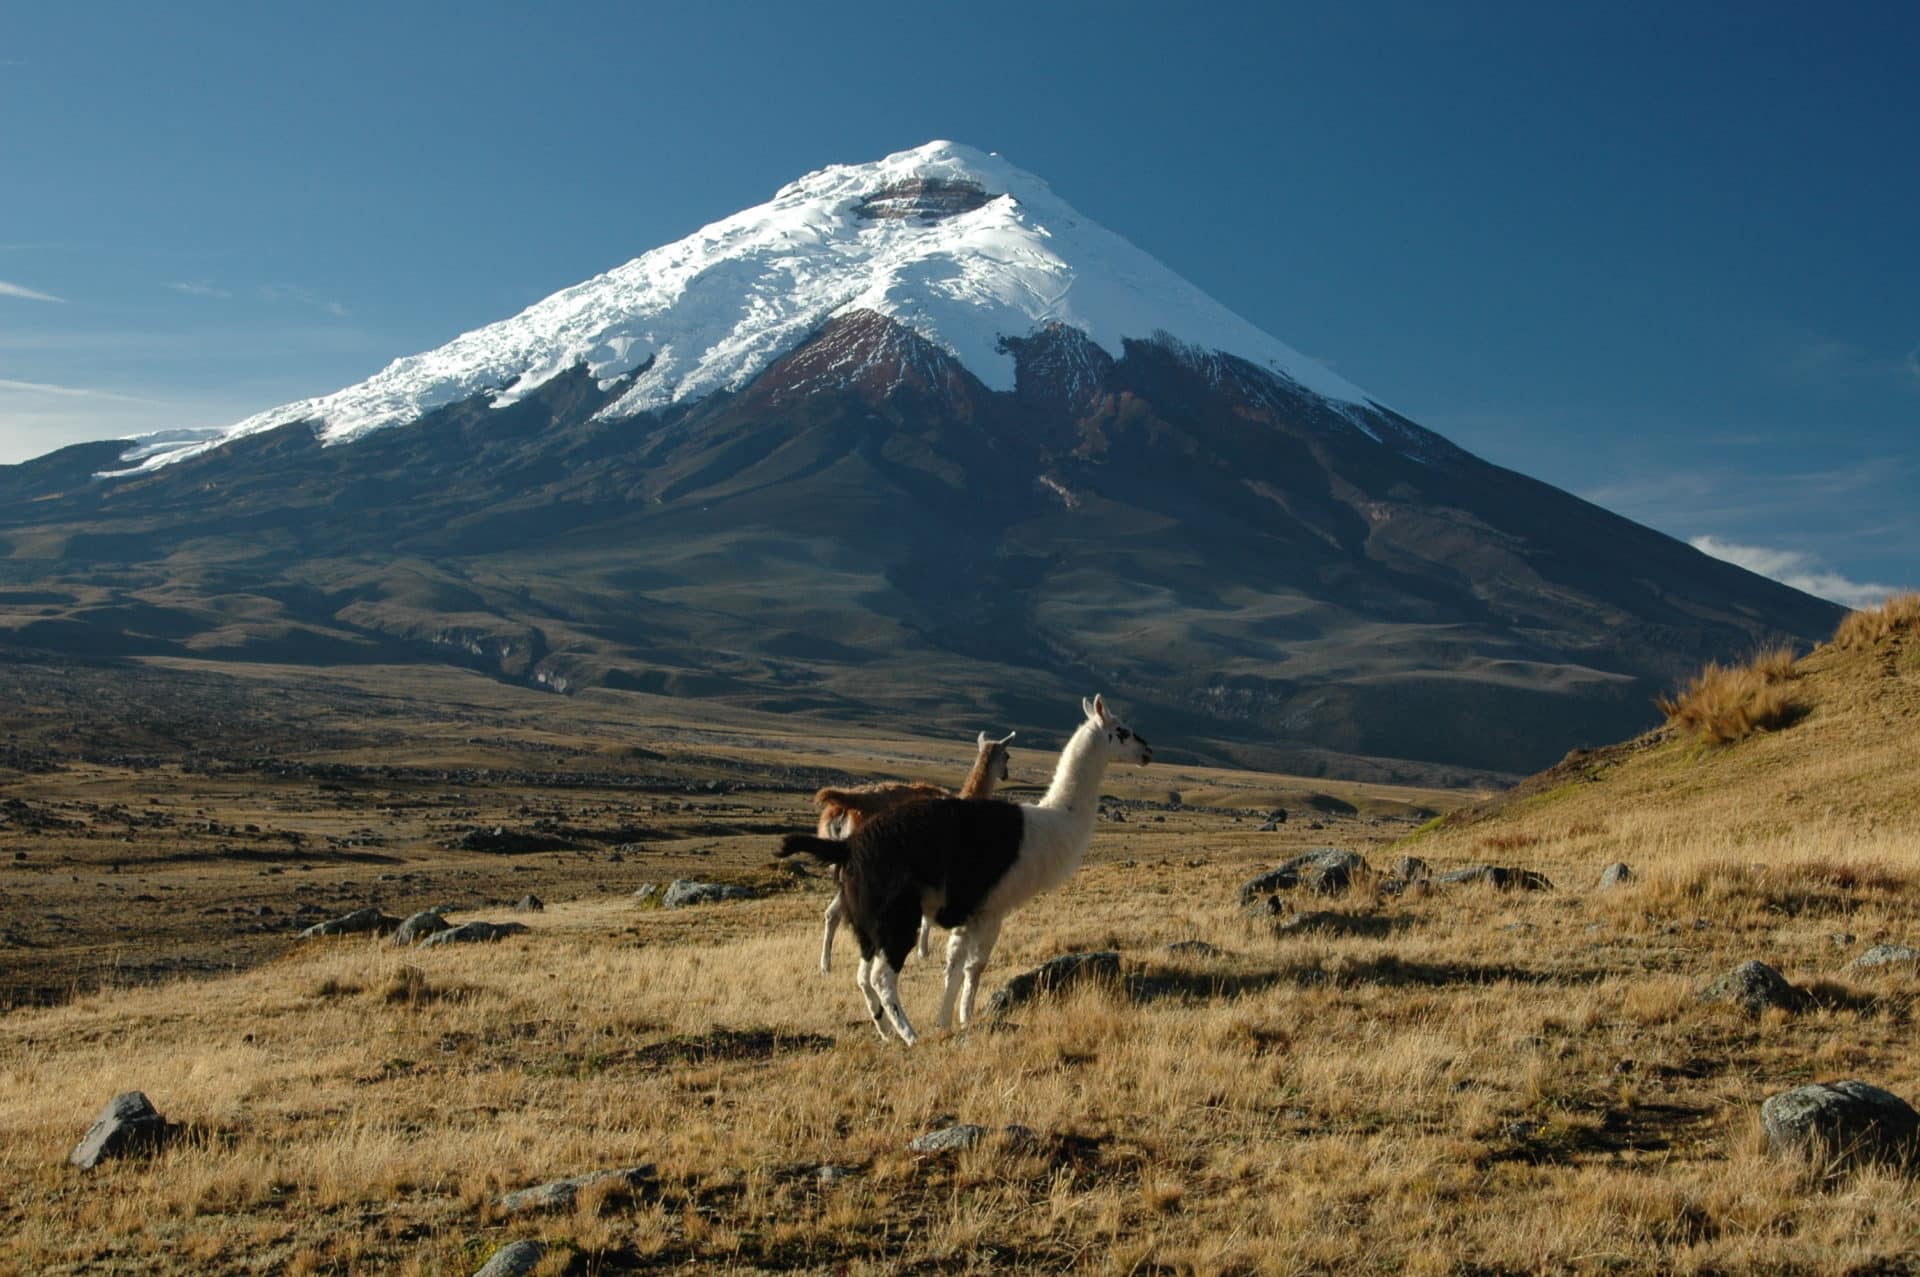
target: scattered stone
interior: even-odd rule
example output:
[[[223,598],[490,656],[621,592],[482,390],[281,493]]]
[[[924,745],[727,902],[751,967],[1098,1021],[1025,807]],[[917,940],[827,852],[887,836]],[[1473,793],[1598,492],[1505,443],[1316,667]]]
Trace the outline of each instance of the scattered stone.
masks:
[[[368,933],[385,934],[396,930],[400,924],[400,919],[385,914],[376,907],[369,906],[332,919],[309,926],[299,933],[302,938]]]
[[[1635,875],[1629,866],[1623,862],[1614,862],[1604,868],[1598,883],[1599,889],[1607,889],[1621,885],[1634,879]]]
[[[984,1126],[968,1123],[961,1123],[921,1135],[910,1142],[908,1146],[911,1151],[924,1154],[955,1153],[971,1148],[985,1138],[988,1132]],[[1026,1150],[1038,1147],[1040,1140],[1036,1133],[1023,1125],[1013,1124],[1002,1128],[999,1134],[1003,1146],[1016,1151]]]
[[[1409,882],[1428,879],[1432,876],[1431,866],[1421,858],[1410,855],[1401,855],[1395,860],[1391,869],[1391,876],[1404,882]]]
[[[483,1266],[474,1273],[472,1277],[525,1277],[535,1269],[546,1254],[547,1248],[544,1243],[534,1240],[523,1240],[508,1244],[495,1251]]]
[[[1913,964],[1920,963],[1920,951],[1908,946],[1893,944],[1880,944],[1872,947],[1848,964],[1854,969],[1868,969],[1888,966],[1901,963]]]
[[[1269,813],[1265,820],[1259,827],[1259,832],[1274,831],[1287,822],[1287,811],[1283,808],[1276,808]]]
[[[543,911],[545,907],[544,902],[536,895],[528,893],[512,906],[514,912],[526,913]]]
[[[1856,941],[1856,937],[1853,933],[1843,932],[1835,932],[1828,935],[1829,942],[1835,947],[1843,949],[1851,946]]]
[[[816,1170],[815,1179],[823,1186],[832,1186],[852,1177],[855,1173],[851,1168],[829,1164],[823,1164]]]
[[[1920,1131],[1920,1113],[1896,1095],[1863,1081],[1809,1084],[1769,1097],[1762,1106],[1762,1118],[1772,1152],[1777,1155],[1809,1155],[1832,1158],[1836,1164],[1849,1167],[1882,1161],[1904,1166],[1913,1160]]]
[[[725,900],[753,899],[757,895],[751,888],[732,884],[708,883],[685,879],[677,879],[667,886],[662,902],[664,908],[677,908]]]
[[[1039,967],[1015,977],[990,996],[984,1013],[989,1017],[1001,1015],[1041,994],[1102,978],[1117,979],[1120,973],[1120,960],[1117,951],[1099,951],[1064,955],[1050,960]]]
[[[165,1142],[170,1130],[169,1125],[142,1091],[130,1091],[116,1095],[101,1112],[69,1157],[70,1164],[81,1169],[91,1169],[104,1160],[139,1152],[151,1152]]]
[[[1334,848],[1319,848],[1291,858],[1278,867],[1241,884],[1239,899],[1243,906],[1256,904],[1261,898],[1277,891],[1305,886],[1319,894],[1338,894],[1346,889],[1356,875],[1370,871],[1364,858],[1355,853]]]
[[[1171,943],[1166,946],[1167,952],[1181,956],[1210,957],[1220,956],[1223,952],[1220,948],[1206,941],[1198,939],[1190,939]]]
[[[581,1190],[611,1181],[618,1181],[621,1187],[628,1190],[639,1190],[648,1186],[657,1178],[654,1165],[644,1165],[592,1173],[554,1181],[508,1193],[497,1199],[496,1205],[500,1210],[510,1213],[527,1211],[571,1208]]]
[[[985,1128],[976,1124],[962,1123],[924,1134],[910,1141],[908,1146],[911,1151],[922,1153],[937,1153],[958,1152],[971,1147],[985,1135]]]
[[[524,933],[530,930],[525,924],[511,922],[507,923],[493,923],[475,920],[451,927],[432,934],[420,941],[418,947],[432,947],[451,944],[481,942],[496,942],[508,936]]]
[[[640,885],[633,894],[634,898],[641,903],[651,902],[659,893],[660,888],[657,884],[649,882]]]
[[[1701,994],[1702,1000],[1732,1002],[1743,1007],[1751,1015],[1758,1016],[1770,1007],[1779,1007],[1791,1013],[1798,1013],[1812,1006],[1811,997],[1785,979],[1776,969],[1759,960],[1750,960],[1739,965],[1707,987]]]
[[[394,943],[399,944],[411,944],[427,936],[449,929],[452,924],[448,923],[439,910],[422,910],[411,915],[401,922],[394,935]]]
[[[1376,937],[1388,935],[1392,928],[1391,920],[1385,917],[1328,911],[1308,911],[1294,914],[1275,924],[1273,933],[1279,937],[1309,934],[1323,934],[1341,936]]]
[[[1552,890],[1554,885],[1545,876],[1533,871],[1515,867],[1476,865],[1441,874],[1434,881],[1439,884],[1450,885],[1469,883],[1484,883],[1500,890],[1521,889],[1531,891]]]

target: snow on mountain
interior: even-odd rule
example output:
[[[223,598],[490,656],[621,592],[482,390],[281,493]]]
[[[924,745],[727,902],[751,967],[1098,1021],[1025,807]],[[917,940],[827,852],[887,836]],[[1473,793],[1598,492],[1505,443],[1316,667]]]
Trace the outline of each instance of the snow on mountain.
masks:
[[[834,317],[865,309],[895,319],[945,349],[990,388],[1012,389],[1015,362],[1000,344],[1056,322],[1079,329],[1117,359],[1124,339],[1171,335],[1190,347],[1233,354],[1278,373],[1338,405],[1372,403],[1364,392],[1238,317],[1124,239],[1079,215],[1037,178],[991,154],[940,140],[870,164],[828,166],[784,187],[767,203],[741,212],[429,352],[399,359],[364,383],[258,414],[205,439],[139,439],[139,469],[151,469],[244,435],[299,421],[315,421],[324,443],[343,442],[485,391],[504,406],[582,361],[607,389],[628,378],[626,389],[601,415],[617,418],[743,385]]]

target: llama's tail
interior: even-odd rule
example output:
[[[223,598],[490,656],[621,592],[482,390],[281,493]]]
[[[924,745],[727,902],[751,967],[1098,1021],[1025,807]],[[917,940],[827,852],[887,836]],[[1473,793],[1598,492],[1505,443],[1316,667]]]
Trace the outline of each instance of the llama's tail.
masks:
[[[786,835],[775,855],[783,857],[804,853],[830,865],[844,865],[848,858],[847,842],[802,834]]]

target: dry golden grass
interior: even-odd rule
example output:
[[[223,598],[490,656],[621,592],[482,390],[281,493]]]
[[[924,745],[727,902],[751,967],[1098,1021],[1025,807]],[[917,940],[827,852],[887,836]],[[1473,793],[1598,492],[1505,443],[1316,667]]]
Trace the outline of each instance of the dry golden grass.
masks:
[[[1920,630],[1920,592],[1906,592],[1892,595],[1878,608],[1860,609],[1848,613],[1837,628],[1833,641],[1839,647],[1849,649],[1870,647],[1883,643],[1897,635],[1910,634]]]
[[[1729,744],[1762,731],[1776,730],[1790,722],[1799,708],[1787,683],[1793,676],[1794,658],[1791,647],[1779,646],[1763,650],[1744,666],[1726,666],[1711,661],[1676,694],[1656,698],[1657,707],[1666,715],[1668,724],[1715,746]]]
[[[1308,840],[1351,846],[1381,864],[1399,850],[1365,821],[1266,835],[1220,808],[1103,824],[1082,873],[1008,921],[988,984],[1063,951],[1118,948],[1123,981],[1017,1010],[1012,1026],[936,1035],[911,1051],[876,1038],[845,972],[822,978],[814,968],[824,887],[695,911],[640,910],[625,895],[552,896],[529,934],[492,946],[403,953],[370,940],[316,944],[223,979],[104,991],[0,1020],[0,1273],[468,1273],[507,1239],[546,1239],[551,1271],[1347,1273],[1882,1273],[1910,1266],[1920,1213],[1912,1180],[1878,1170],[1827,1183],[1767,1154],[1756,1115],[1764,1096],[1807,1081],[1859,1077],[1911,1098],[1920,1094],[1912,971],[1853,972],[1846,963],[1870,943],[1920,941],[1920,674],[1864,654],[1823,648],[1800,666],[1807,715],[1791,728],[1704,753],[1657,739],[1572,762],[1479,818],[1423,835],[1408,848],[1441,869],[1501,854],[1550,876],[1558,890],[1507,895],[1482,886],[1316,903],[1386,923],[1374,936],[1289,935],[1238,911],[1235,887]],[[62,1160],[107,1097],[137,1086],[186,1132],[161,1155],[79,1175]],[[554,1215],[501,1217],[498,1194],[552,1178],[644,1162],[657,1166],[658,1188],[632,1196],[599,1192]],[[1697,996],[1710,978],[1757,956],[1816,994],[1814,1012],[1754,1020]],[[956,1158],[918,1158],[907,1140],[951,1121],[1030,1127],[1036,1147],[990,1141]],[[901,982],[909,1010],[929,1029],[938,972],[912,961]],[[1251,782],[1193,773],[1177,782],[1187,795]],[[1637,876],[1603,893],[1592,882],[1616,858]],[[1114,774],[1119,786],[1168,785],[1153,768]],[[1184,939],[1209,940],[1219,954],[1170,953]],[[794,818],[803,796],[756,798]],[[814,1174],[829,1163],[855,1172],[832,1186]]]

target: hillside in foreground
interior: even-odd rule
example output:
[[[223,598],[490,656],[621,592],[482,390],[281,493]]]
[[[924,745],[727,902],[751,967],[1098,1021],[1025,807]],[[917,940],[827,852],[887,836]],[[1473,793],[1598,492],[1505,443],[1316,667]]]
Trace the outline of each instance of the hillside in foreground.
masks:
[[[1103,821],[1081,874],[1008,921],[986,987],[1060,953],[1115,950],[1118,979],[1016,1007],[1003,1021],[906,1049],[876,1039],[853,993],[846,938],[833,977],[815,969],[824,883],[688,910],[649,909],[625,893],[634,876],[699,865],[700,837],[601,866],[618,891],[552,893],[544,913],[509,916],[494,895],[468,917],[523,918],[530,930],[494,945],[408,952],[369,938],[288,945],[278,961],[228,978],[99,992],[0,1021],[0,1272],[470,1273],[503,1242],[546,1242],[545,1271],[898,1271],[1911,1273],[1920,1209],[1905,1171],[1874,1167],[1830,1178],[1768,1152],[1758,1113],[1764,1097],[1813,1080],[1863,1079],[1910,1099],[1920,1094],[1913,962],[1853,966],[1874,945],[1920,941],[1920,806],[1913,802],[1914,635],[1900,633],[1857,649],[1823,648],[1798,663],[1792,725],[1715,749],[1657,736],[1567,763],[1502,803],[1406,841],[1403,819],[1346,817],[1265,831],[1230,799],[1258,781],[1185,772],[1183,804],[1146,802],[1159,769],[1115,771],[1128,819]],[[110,1095],[141,1088],[183,1132],[160,1154],[78,1173],[62,1161]],[[1325,842],[1362,854],[1375,870],[1342,896],[1287,892],[1243,910],[1237,887],[1295,852]],[[1748,1012],[1701,996],[1711,980],[1749,958],[1767,961],[1807,995],[1803,1009]],[[1482,863],[1526,869],[1552,881],[1543,891],[1440,882],[1394,891],[1395,857],[1411,852],[1443,872]],[[652,1172],[546,1212],[509,1213],[500,1194],[561,1177],[644,1164]],[[960,1121],[990,1133],[964,1153],[915,1153],[908,1141]],[[803,793],[740,800],[773,826],[806,820]],[[935,1000],[935,972],[910,961],[901,988],[918,1015]],[[754,833],[720,841],[729,873],[752,870]],[[407,806],[384,792],[364,816],[376,833]],[[1016,759],[1017,779],[1036,784],[1051,760],[1038,749]],[[1599,890],[1601,866],[1624,858],[1635,877]],[[577,797],[558,787],[527,805],[566,811]]]

